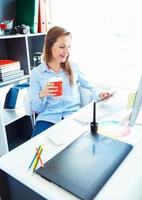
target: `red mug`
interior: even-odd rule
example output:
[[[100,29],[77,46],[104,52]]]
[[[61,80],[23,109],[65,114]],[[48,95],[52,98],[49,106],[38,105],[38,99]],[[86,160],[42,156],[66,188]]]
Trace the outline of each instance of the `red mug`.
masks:
[[[54,77],[52,78],[48,81],[54,83],[55,86],[57,86],[57,91],[55,92],[54,93],[55,98],[57,96],[62,96],[62,79],[57,77]]]

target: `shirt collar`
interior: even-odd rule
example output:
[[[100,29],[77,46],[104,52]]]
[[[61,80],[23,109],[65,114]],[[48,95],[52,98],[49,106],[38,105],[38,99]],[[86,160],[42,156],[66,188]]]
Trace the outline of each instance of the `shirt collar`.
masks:
[[[43,72],[48,71],[46,72],[51,72],[51,69],[53,71],[45,62],[44,60],[41,66],[41,71]],[[64,70],[62,68],[59,73]]]
[[[50,70],[50,69],[44,61],[43,62],[41,66],[41,71],[43,72],[47,71],[48,73]]]

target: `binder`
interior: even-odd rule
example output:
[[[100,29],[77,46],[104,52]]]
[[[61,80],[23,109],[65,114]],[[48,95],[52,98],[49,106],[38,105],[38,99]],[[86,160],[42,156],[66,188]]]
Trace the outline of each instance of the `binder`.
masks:
[[[20,0],[16,1],[16,24],[19,25],[24,24],[30,26],[30,32],[33,33],[37,33],[38,29],[38,12],[39,0]]]
[[[11,88],[10,89],[6,95],[4,106],[4,108],[11,109],[15,109],[23,106],[23,100],[25,96],[27,93],[29,85],[29,83],[22,83],[24,84],[20,84]]]
[[[51,27],[52,22],[51,21],[51,15],[50,11],[51,5],[49,4],[51,4],[50,0],[44,0],[45,4],[45,13],[46,25],[46,29],[47,33],[48,31]]]
[[[38,10],[39,8],[38,17],[38,32],[41,33],[42,32],[46,32],[47,31],[46,28],[46,17],[45,8],[46,10],[45,5],[45,1],[43,0],[39,0],[39,6]]]

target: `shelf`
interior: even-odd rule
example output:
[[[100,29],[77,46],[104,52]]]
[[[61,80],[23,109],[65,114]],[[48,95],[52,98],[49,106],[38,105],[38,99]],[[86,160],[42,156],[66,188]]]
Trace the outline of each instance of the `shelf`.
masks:
[[[4,35],[0,36],[0,59],[3,60],[5,59],[16,60],[20,62],[20,69],[23,70],[24,74],[23,76],[6,81],[0,82],[0,91],[1,95],[0,104],[0,157],[6,153],[10,150],[29,139],[31,136],[32,128],[31,124],[30,117],[25,114],[24,106],[14,110],[3,109],[5,103],[5,99],[10,88],[15,86],[29,81],[31,70],[35,65],[33,58],[37,52],[42,52],[46,33],[30,33],[28,34],[22,34]],[[4,19],[16,19],[16,0],[1,0],[0,8],[0,17],[1,21]]]
[[[3,109],[3,113],[5,126],[8,125],[13,122],[21,118],[26,115],[24,107],[19,107],[21,108],[13,109]]]
[[[30,117],[26,116],[23,117],[19,119],[20,120],[15,121],[12,123],[6,126],[6,130],[7,134],[8,144],[9,150],[11,150],[15,148],[21,144],[25,142],[29,139],[31,138],[32,130],[31,122]],[[26,127],[25,129],[25,125],[26,123]]]
[[[3,40],[8,39],[16,38],[29,37],[35,37],[42,36],[43,34],[43,36],[47,34],[45,33],[32,33],[28,34],[18,34],[12,35],[8,35],[4,36],[6,35],[0,36],[0,39],[5,39]]]
[[[15,140],[9,140],[8,144],[9,146],[9,151],[10,151],[15,148],[27,141],[27,138],[20,136],[22,137],[17,137],[13,139]]]
[[[19,82],[23,80],[23,81],[30,78],[30,75],[26,75],[21,77],[20,77],[13,79],[12,79],[8,81],[6,81],[0,82],[0,88],[8,85],[16,82]],[[17,83],[17,84],[18,84],[19,83]]]

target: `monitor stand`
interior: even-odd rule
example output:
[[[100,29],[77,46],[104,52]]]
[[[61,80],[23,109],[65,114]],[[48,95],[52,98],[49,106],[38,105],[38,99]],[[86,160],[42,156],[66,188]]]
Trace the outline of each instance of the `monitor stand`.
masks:
[[[142,109],[141,109],[137,117],[137,119],[135,123],[135,125],[142,125]]]

